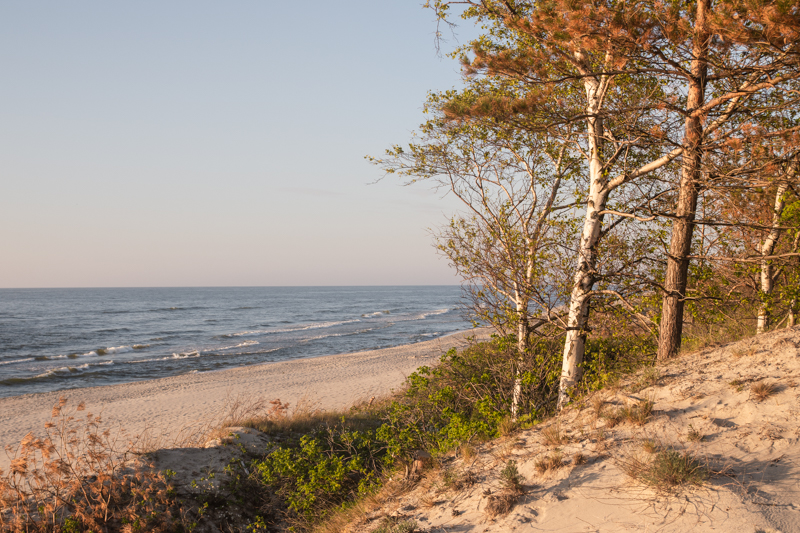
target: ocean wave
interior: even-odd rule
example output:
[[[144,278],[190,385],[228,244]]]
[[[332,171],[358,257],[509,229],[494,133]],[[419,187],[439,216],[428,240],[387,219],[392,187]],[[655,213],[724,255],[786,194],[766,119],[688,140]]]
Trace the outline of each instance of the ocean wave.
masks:
[[[186,311],[203,310],[210,309],[210,307],[204,306],[190,306],[186,307],[178,306],[171,306],[173,307],[160,308],[152,309],[151,312],[163,312],[182,311]]]
[[[382,311],[379,311],[371,313],[367,313],[360,315],[363,317],[368,318],[381,316],[390,314],[390,310],[386,310]]]
[[[42,373],[34,376],[24,377],[10,378],[0,381],[0,385],[15,385],[27,383],[35,381],[43,381],[52,379],[67,378],[74,376],[83,374],[87,370],[94,367],[114,365],[114,361],[109,360],[98,363],[86,363],[82,365],[74,366],[66,366],[49,369]]]
[[[454,309],[448,308],[445,308],[432,311],[428,311],[411,315],[399,315],[393,316],[392,320],[395,322],[403,322],[423,320],[429,317],[434,316],[441,315],[449,312]]]
[[[321,335],[304,339],[299,342],[304,343],[316,340],[333,337],[339,337],[356,335],[366,333],[380,329],[385,329],[383,328],[368,328],[351,332],[337,333],[333,333],[325,335]]]
[[[210,348],[201,351],[205,353],[207,352],[222,351],[230,350],[243,347],[256,345],[261,344],[257,341],[253,340],[245,340],[245,341],[235,345],[215,348]]]
[[[450,311],[452,309],[448,308],[443,308],[445,309],[441,309],[425,313],[420,314],[419,317],[422,319],[426,318],[430,316],[434,316],[444,314]]]
[[[222,338],[230,338],[263,335],[285,333],[289,333],[314,329],[319,329],[333,327],[346,324],[360,322],[360,319],[353,319],[351,320],[316,323],[296,326],[296,327],[278,329],[274,330],[255,330],[219,335]]]
[[[171,359],[183,359],[189,358],[200,357],[201,355],[200,350],[193,350],[188,352],[172,353]],[[170,359],[170,357],[168,357],[161,360],[166,360]]]
[[[0,361],[0,365],[5,365],[18,363],[32,361],[37,359],[35,358],[25,358],[23,359],[19,359],[7,361]]]
[[[101,356],[118,353],[126,353],[131,352],[135,349],[130,346],[120,346],[116,347],[99,348],[81,355],[86,356]]]
[[[245,343],[232,347],[202,350],[193,350],[185,352],[178,352],[167,356],[129,361],[124,361],[123,364],[136,364],[157,362],[181,360],[184,359],[204,357],[215,357],[217,356],[224,357],[244,355],[255,355],[269,353],[283,349],[284,348],[271,348],[262,350],[229,353],[221,354],[217,352],[238,347],[242,347],[251,346],[259,344],[258,342]]]

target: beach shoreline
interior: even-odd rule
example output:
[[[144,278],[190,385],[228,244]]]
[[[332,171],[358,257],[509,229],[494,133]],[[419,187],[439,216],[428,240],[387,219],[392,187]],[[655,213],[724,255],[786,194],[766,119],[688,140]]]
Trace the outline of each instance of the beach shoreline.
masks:
[[[0,399],[0,445],[16,445],[29,432],[40,433],[50,418],[53,405],[63,396],[73,405],[84,401],[87,411],[101,415],[106,424],[121,427],[130,435],[138,435],[146,430],[161,442],[169,442],[180,429],[199,424],[208,424],[211,418],[220,416],[228,399],[238,397],[250,399],[259,398],[288,402],[292,408],[301,400],[327,410],[345,408],[359,401],[386,395],[401,386],[407,376],[421,366],[433,364],[451,347],[464,347],[470,337],[486,338],[490,332],[487,328],[459,332],[427,341],[381,349],[266,363],[210,372],[193,373],[128,383],[22,395]],[[0,468],[6,468],[7,459],[0,453]]]

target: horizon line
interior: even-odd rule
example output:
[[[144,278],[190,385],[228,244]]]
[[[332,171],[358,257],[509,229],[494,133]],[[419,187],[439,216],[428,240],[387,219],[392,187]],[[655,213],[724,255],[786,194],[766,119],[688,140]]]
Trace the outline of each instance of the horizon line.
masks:
[[[168,289],[217,288],[342,288],[347,287],[351,288],[366,287],[459,287],[461,284],[392,284],[358,285],[354,284],[332,285],[318,285],[313,284],[309,285],[199,285],[169,286],[165,285],[141,286],[54,286],[32,287],[0,287],[0,290],[40,290],[63,289]]]

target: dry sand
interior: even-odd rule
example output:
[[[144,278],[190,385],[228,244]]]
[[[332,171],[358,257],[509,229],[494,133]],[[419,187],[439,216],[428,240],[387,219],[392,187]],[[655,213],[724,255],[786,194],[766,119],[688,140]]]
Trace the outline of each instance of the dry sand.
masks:
[[[598,401],[569,407],[560,417],[510,437],[477,446],[477,456],[466,460],[455,457],[443,458],[443,469],[430,471],[408,492],[400,494],[370,514],[365,522],[353,525],[350,532],[371,533],[386,515],[417,521],[426,531],[475,533],[536,532],[671,532],[800,533],[800,327],[793,327],[687,355],[658,368],[661,376],[635,376],[621,387],[597,392]],[[642,485],[625,475],[625,465],[635,458],[649,462],[654,456],[645,450],[645,441],[691,454],[715,473],[703,486],[657,491]],[[485,511],[492,497],[504,493],[500,473],[509,460],[514,460],[525,479],[525,490],[517,505],[507,514],[490,518]],[[596,407],[602,405],[603,414],[644,399],[654,401],[654,410],[648,422],[640,427],[627,422],[615,425],[605,415],[597,416]],[[555,471],[540,473],[536,467],[538,461],[558,453],[565,464]],[[470,471],[475,483],[458,488],[443,481],[443,472],[454,472],[457,479]],[[773,384],[775,393],[761,401],[754,393],[758,384]],[[561,443],[555,445],[553,435],[561,436]]]
[[[357,401],[383,395],[400,386],[407,375],[419,367],[433,363],[450,347],[466,345],[468,336],[488,335],[488,330],[474,330],[414,344],[376,350],[257,365],[215,372],[199,373],[125,384],[27,395],[0,399],[0,445],[15,445],[29,432],[40,432],[50,417],[52,407],[62,395],[72,403],[85,402],[87,410],[101,415],[106,423],[121,425],[130,434],[135,435],[146,429],[162,443],[168,445],[179,429],[208,423],[222,415],[228,397],[279,399],[293,406],[302,398],[326,409],[344,408]],[[7,467],[5,455],[0,453],[0,468]]]

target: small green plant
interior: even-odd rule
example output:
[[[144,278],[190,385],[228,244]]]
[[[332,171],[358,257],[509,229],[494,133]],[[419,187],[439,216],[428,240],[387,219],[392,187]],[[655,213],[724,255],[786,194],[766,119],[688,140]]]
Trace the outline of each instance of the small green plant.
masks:
[[[500,473],[500,479],[503,486],[508,491],[516,493],[523,493],[523,484],[524,480],[523,476],[519,473],[517,465],[514,460],[509,460],[503,469]]]
[[[642,447],[644,451],[651,454],[655,453],[662,448],[654,441],[650,439],[647,439],[642,442]]]
[[[460,488],[459,483],[459,476],[455,469],[451,467],[448,467],[443,470],[441,474],[441,486],[443,490],[453,489],[457,490]]]
[[[745,389],[744,388],[744,382],[740,380],[736,379],[728,383],[728,385],[732,387],[736,392],[740,392]]]
[[[699,442],[704,439],[704,435],[695,428],[690,424],[688,428],[686,437],[689,442]]]
[[[414,533],[420,530],[417,522],[410,520],[403,520],[393,517],[385,517],[377,528],[372,533]]]
[[[81,533],[81,523],[77,519],[70,517],[65,518],[61,529],[62,533]]]

